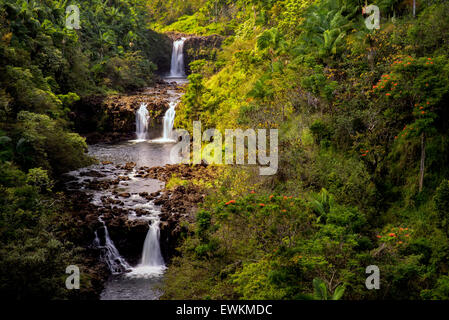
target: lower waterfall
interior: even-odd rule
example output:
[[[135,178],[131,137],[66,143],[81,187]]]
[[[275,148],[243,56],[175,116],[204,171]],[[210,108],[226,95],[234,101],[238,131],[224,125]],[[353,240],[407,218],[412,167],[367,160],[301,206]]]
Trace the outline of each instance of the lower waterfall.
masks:
[[[103,260],[107,265],[112,274],[118,274],[122,273],[131,269],[131,267],[126,261],[119,253],[113,242],[110,237],[108,230],[104,222],[100,219],[103,224],[104,232],[104,245],[102,245],[97,231],[95,231],[95,238],[93,243],[94,247],[96,247],[102,250],[101,256]]]
[[[162,274],[166,268],[161,252],[160,247],[160,230],[159,225],[160,221],[157,217],[156,219],[150,222],[149,229],[146,236],[143,247],[142,254],[141,263],[134,268],[132,268],[130,273],[127,274],[128,277],[148,277],[157,276]]]
[[[138,140],[145,140],[147,137],[148,127],[149,113],[147,109],[147,104],[145,103],[141,103],[140,108],[137,110],[136,115],[136,135]]]
[[[160,266],[164,265],[164,261],[161,254],[159,240],[160,236],[159,221],[155,220],[149,227],[148,233],[147,233],[143,248],[141,266]]]

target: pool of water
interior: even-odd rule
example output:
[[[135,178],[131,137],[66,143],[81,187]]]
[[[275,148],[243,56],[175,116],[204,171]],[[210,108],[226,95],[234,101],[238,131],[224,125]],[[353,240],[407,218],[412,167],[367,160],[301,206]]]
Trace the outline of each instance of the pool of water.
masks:
[[[109,278],[105,285],[105,287],[100,297],[101,300],[157,300],[162,294],[161,286],[162,284],[163,274],[162,274],[151,277],[130,277],[126,275],[114,275]]]

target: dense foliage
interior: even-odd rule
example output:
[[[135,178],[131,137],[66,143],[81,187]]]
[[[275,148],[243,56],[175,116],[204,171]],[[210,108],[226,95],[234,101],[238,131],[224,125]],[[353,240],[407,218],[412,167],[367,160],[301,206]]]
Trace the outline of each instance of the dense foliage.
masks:
[[[204,35],[218,34],[224,37],[221,53],[191,63],[188,87],[176,114],[176,126],[192,130],[192,120],[201,120],[205,128],[279,128],[279,170],[273,177],[260,177],[256,168],[224,166],[215,182],[170,180],[167,187],[197,183],[209,193],[192,223],[185,222],[187,230],[167,272],[163,299],[449,299],[449,80],[449,3],[441,0],[419,1],[416,16],[411,15],[414,1],[380,0],[375,3],[381,8],[380,30],[365,28],[362,0],[153,0],[73,1],[81,8],[81,30],[65,28],[65,9],[69,2],[60,0],[0,0],[0,296],[17,297],[69,298],[68,291],[62,290],[66,265],[81,263],[83,250],[70,240],[73,233],[65,197],[55,191],[55,183],[62,173],[91,163],[84,139],[71,131],[71,105],[85,95],[131,90],[150,84],[162,56],[169,56],[163,36],[150,30]],[[371,264],[380,267],[381,290],[367,290],[365,268]],[[72,297],[87,297],[92,284],[88,277],[81,280],[86,291]]]
[[[87,95],[137,89],[151,84],[158,64],[169,55],[165,38],[148,28],[150,17],[146,1],[140,0],[127,1],[117,0],[106,1],[18,0],[0,0],[0,231],[0,296],[12,298],[67,298],[69,291],[63,290],[66,266],[80,262],[80,247],[70,242],[63,231],[70,222],[70,216],[66,213],[70,205],[63,196],[57,193],[53,186],[62,173],[91,164],[92,160],[86,155],[87,147],[84,139],[72,131],[72,107],[74,102]],[[71,29],[66,27],[66,8],[71,4],[80,8],[80,29]],[[90,289],[89,279],[83,278],[84,293],[86,298]]]
[[[280,132],[279,169],[276,176],[261,178],[256,170],[226,167],[224,176],[210,189],[208,198],[191,226],[167,275],[165,298],[326,299],[449,299],[447,211],[449,168],[448,44],[447,39],[449,4],[444,1],[420,2],[416,17],[412,16],[411,1],[377,1],[381,11],[380,30],[365,28],[362,10],[365,2],[353,0],[285,0],[280,1],[206,1],[200,13],[215,4],[222,9],[216,18],[202,19],[199,13],[181,19],[171,25],[185,32],[189,20],[192,33],[201,31],[208,22],[217,30],[216,23],[230,27],[222,51],[216,60],[195,61],[182,105],[177,114],[176,124],[190,130],[192,120],[200,119],[205,127],[228,128],[278,128]],[[381,275],[381,290],[366,290],[365,267],[377,264]]]

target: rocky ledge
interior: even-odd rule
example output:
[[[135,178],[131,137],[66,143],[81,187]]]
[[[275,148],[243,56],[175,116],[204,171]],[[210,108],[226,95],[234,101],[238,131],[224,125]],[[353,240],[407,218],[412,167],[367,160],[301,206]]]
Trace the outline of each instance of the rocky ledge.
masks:
[[[208,60],[215,60],[218,52],[221,48],[222,43],[225,38],[224,36],[216,35],[201,36],[176,32],[167,32],[165,35],[169,37],[173,41],[177,40],[183,37],[186,38],[183,49],[184,61],[186,71],[186,75],[191,73],[190,67],[190,63],[195,60],[203,59]]]
[[[166,182],[173,176],[187,182],[186,185],[181,185],[175,186],[169,189],[167,187],[157,194],[148,195],[148,199],[153,200],[155,204],[161,206],[161,213],[160,236],[161,250],[167,262],[176,254],[176,249],[180,235],[184,232],[188,232],[183,223],[184,222],[193,222],[198,205],[204,201],[206,193],[204,189],[188,181],[195,180],[201,180],[210,181],[215,178],[216,172],[215,168],[204,164],[191,166],[182,164],[180,165],[167,165],[163,167],[155,167],[145,170],[144,177],[155,179]]]
[[[71,199],[72,206],[71,210],[70,229],[72,233],[70,237],[71,241],[86,248],[84,269],[89,270],[90,278],[95,280],[95,289],[101,292],[103,282],[109,274],[105,265],[100,259],[101,251],[93,245],[95,230],[100,239],[104,238],[104,231],[103,224],[99,219],[100,215],[108,229],[111,238],[122,256],[132,265],[137,265],[141,257],[142,247],[149,228],[147,220],[138,218],[148,214],[147,210],[134,208],[128,204],[138,201],[145,203],[150,202],[160,209],[160,236],[161,250],[167,264],[176,253],[176,248],[179,243],[180,235],[184,232],[188,232],[183,222],[194,222],[197,205],[203,201],[206,195],[205,191],[191,181],[196,180],[211,180],[215,178],[216,168],[204,164],[191,166],[187,165],[168,165],[161,167],[143,167],[137,168],[135,163],[130,162],[122,165],[114,165],[109,162],[103,162],[100,168],[84,170],[78,174],[79,180],[68,178],[66,184],[68,189],[66,193]],[[149,182],[156,181],[168,182],[171,177],[175,176],[185,183],[156,191],[151,190],[134,193],[123,191],[122,187],[129,183],[131,173],[136,178],[145,180]],[[93,203],[94,194],[101,194],[98,202]],[[85,193],[82,189],[95,192]],[[116,169],[116,174],[109,174]],[[136,217],[130,220],[130,216]]]
[[[75,104],[71,115],[71,119],[75,125],[75,131],[86,137],[87,143],[91,144],[100,142],[105,143],[111,143],[135,138],[135,113],[142,103],[146,103],[151,120],[150,127],[154,129],[157,134],[160,130],[160,126],[165,112],[169,107],[169,102],[170,96],[168,90],[180,90],[176,82],[167,82],[160,80],[153,87],[144,89],[138,92],[126,94],[107,96],[89,96],[82,99]]]
[[[186,73],[189,74],[191,73],[190,67],[190,63],[193,61],[202,59],[215,61],[217,57],[217,55],[221,47],[224,37],[217,35],[211,35],[209,36],[195,36],[187,38],[184,44],[183,51],[185,59]]]

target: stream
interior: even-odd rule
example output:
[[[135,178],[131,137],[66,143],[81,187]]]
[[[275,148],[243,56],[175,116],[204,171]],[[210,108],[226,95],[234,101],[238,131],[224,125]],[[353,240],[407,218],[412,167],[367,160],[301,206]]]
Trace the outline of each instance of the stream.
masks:
[[[170,151],[174,142],[171,137],[175,115],[175,108],[179,101],[181,94],[175,90],[168,90],[168,96],[169,108],[166,112],[163,121],[163,125],[158,136],[151,136],[149,128],[149,114],[146,104],[142,103],[140,107],[136,112],[136,139],[113,144],[98,144],[89,146],[89,154],[97,159],[100,163],[68,173],[71,180],[67,183],[66,190],[77,190],[91,196],[91,203],[100,209],[106,207],[115,209],[126,210],[128,220],[138,220],[148,223],[148,231],[144,241],[141,245],[141,257],[137,263],[130,263],[123,257],[110,235],[105,220],[109,218],[102,213],[98,218],[101,226],[95,231],[92,246],[101,252],[100,258],[109,268],[111,275],[104,285],[104,289],[100,296],[101,300],[154,300],[159,298],[162,292],[160,287],[166,267],[161,252],[159,235],[160,207],[154,204],[154,200],[149,200],[143,195],[156,192],[164,188],[164,183],[155,179],[143,178],[139,173],[142,169],[165,165],[170,163]],[[170,82],[174,81],[181,84],[186,82],[184,69],[183,52],[183,44],[185,37],[173,42],[172,63],[171,72],[165,79]],[[101,185],[102,182],[108,183],[108,188],[91,187]],[[109,188],[109,181],[117,181]]]

